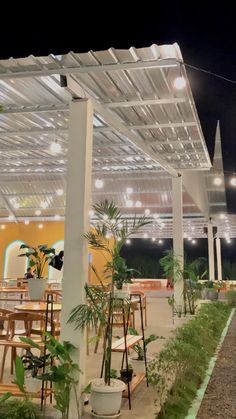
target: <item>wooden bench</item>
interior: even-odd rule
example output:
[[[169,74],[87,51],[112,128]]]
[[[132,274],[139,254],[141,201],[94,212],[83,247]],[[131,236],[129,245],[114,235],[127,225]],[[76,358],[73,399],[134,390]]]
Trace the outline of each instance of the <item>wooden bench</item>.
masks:
[[[138,336],[134,335],[127,335],[126,338],[126,345],[127,349],[132,348],[132,347],[143,339],[143,336],[139,335]],[[125,352],[125,338],[123,337],[119,339],[112,343],[112,351],[115,352]]]

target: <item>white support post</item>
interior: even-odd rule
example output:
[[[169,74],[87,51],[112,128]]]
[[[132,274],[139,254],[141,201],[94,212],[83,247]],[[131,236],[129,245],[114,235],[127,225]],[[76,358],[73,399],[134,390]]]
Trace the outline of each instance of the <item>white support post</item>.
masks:
[[[92,145],[93,137],[93,108],[89,99],[84,100],[75,100],[70,105],[69,134],[68,163],[66,201],[65,221],[64,262],[64,268],[62,286],[62,302],[61,325],[62,329],[61,340],[68,341],[80,349],[75,352],[74,359],[79,365],[83,372],[85,372],[85,347],[86,347],[84,334],[79,330],[74,330],[75,326],[67,323],[72,308],[85,301],[84,286],[88,278],[88,249],[86,241],[82,235],[89,230],[89,210],[91,198]],[[71,394],[70,410],[69,419],[74,419],[78,417],[76,413],[76,402],[73,394]],[[84,375],[80,374],[79,379],[81,383]]]
[[[221,242],[219,237],[217,237],[216,240],[216,247],[217,263],[217,275],[218,281],[222,281],[222,268],[221,251]]]
[[[182,270],[183,267],[183,258],[184,254],[183,239],[183,213],[182,190],[182,177],[180,176],[176,178],[172,178],[172,192],[173,200],[172,204],[173,210],[173,247],[174,255],[178,257],[180,264]],[[178,279],[174,284],[174,294],[175,304],[183,307],[184,302],[183,299],[183,291],[184,285],[182,279]]]
[[[210,281],[214,281],[215,279],[215,274],[214,255],[214,243],[213,230],[213,226],[211,222],[209,222],[208,225],[208,253],[209,271],[209,279]]]

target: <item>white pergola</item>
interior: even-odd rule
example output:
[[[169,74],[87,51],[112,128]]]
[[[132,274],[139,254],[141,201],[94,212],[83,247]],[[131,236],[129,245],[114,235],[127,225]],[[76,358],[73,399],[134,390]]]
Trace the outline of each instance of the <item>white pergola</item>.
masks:
[[[0,101],[3,111],[0,115],[0,222],[12,221],[17,223],[26,220],[52,220],[65,219],[65,265],[63,283],[62,333],[64,339],[77,343],[82,336],[66,324],[70,310],[83,299],[84,280],[87,276],[87,251],[81,235],[88,229],[88,215],[91,204],[106,199],[115,201],[128,219],[132,220],[135,214],[147,213],[152,222],[139,233],[139,238],[147,234],[151,237],[174,237],[174,249],[182,256],[183,236],[204,237],[203,227],[208,226],[209,243],[209,255],[213,256],[213,223],[218,226],[218,237],[224,237],[226,225],[230,225],[228,235],[236,237],[236,220],[226,215],[225,186],[216,187],[213,181],[215,175],[223,177],[222,159],[219,130],[217,134],[215,159],[212,167],[196,110],[180,50],[177,44],[136,49],[120,50],[111,49],[104,51],[41,57],[30,56],[26,58],[0,60]],[[180,72],[180,65],[187,82],[184,90],[176,90],[172,84]],[[50,146],[55,140],[61,145],[61,152],[54,156],[50,151]],[[102,189],[95,188],[96,178],[105,181]],[[83,350],[79,357],[83,364]],[[34,213],[41,209],[40,216]],[[211,273],[214,267],[210,266]]]
[[[183,202],[184,232],[188,235],[188,226],[194,227],[192,237],[204,237],[203,229],[209,216],[226,211],[224,187],[218,188],[212,183],[212,175],[205,174],[211,165],[189,84],[181,92],[173,88],[173,81],[179,74],[179,67],[183,59],[178,45],[174,44],[140,49],[98,51],[80,54],[70,53],[65,55],[2,60],[0,64],[0,104],[4,107],[0,117],[0,221],[8,221],[9,214],[16,223],[25,220],[51,220],[64,218],[68,143],[69,104],[72,97],[90,97],[94,107],[94,118],[92,202],[97,202],[105,198],[114,200],[128,218],[132,218],[134,213],[142,213],[149,208],[153,224],[147,233],[152,237],[172,237],[172,191],[171,178],[183,173]],[[56,140],[62,146],[61,153],[55,156],[49,151],[50,144]],[[104,189],[95,189],[94,183],[96,178],[104,179]],[[231,216],[231,237],[236,235],[236,220]],[[220,237],[224,232],[224,222],[216,218]],[[134,189],[132,195],[127,193],[127,187]],[[127,207],[127,201],[133,201],[133,207]],[[200,192],[196,192],[192,186],[197,184]],[[41,215],[35,215],[35,211],[41,209]],[[187,75],[182,65],[183,75]]]

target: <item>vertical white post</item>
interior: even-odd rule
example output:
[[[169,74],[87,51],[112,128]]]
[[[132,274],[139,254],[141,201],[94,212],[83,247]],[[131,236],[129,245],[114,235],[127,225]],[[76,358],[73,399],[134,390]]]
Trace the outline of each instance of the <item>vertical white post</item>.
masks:
[[[172,178],[172,204],[173,210],[172,208],[173,214],[173,247],[174,255],[178,257],[180,264],[182,270],[183,267],[183,258],[184,254],[183,241],[183,214],[182,191],[182,179],[180,175],[178,178]],[[178,279],[178,281],[174,283],[174,294],[175,304],[183,306],[183,291],[184,285],[182,279]]]
[[[83,372],[85,367],[85,338],[81,331],[75,330],[73,325],[67,323],[71,310],[80,303],[84,303],[84,285],[88,278],[88,250],[86,241],[82,235],[89,230],[89,211],[91,196],[92,147],[93,133],[93,110],[91,100],[75,100],[70,105],[69,135],[68,158],[67,186],[66,197],[65,226],[64,255],[64,268],[62,286],[62,302],[61,325],[62,329],[61,340],[68,341],[80,349],[75,352],[74,359],[79,365]],[[70,419],[77,419],[75,398],[72,393],[70,407]],[[84,375],[79,375],[80,383]]]
[[[217,263],[217,275],[218,281],[222,281],[222,269],[221,252],[221,245],[220,238],[217,237],[216,240],[216,247]]]
[[[214,281],[215,279],[215,275],[214,256],[214,243],[213,230],[213,226],[211,222],[209,222],[208,225],[208,252],[209,270],[209,280]]]

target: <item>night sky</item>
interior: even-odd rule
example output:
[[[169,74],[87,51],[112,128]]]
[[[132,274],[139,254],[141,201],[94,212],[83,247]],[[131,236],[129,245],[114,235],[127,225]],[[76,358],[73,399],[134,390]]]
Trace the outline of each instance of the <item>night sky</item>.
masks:
[[[236,80],[236,61],[235,44],[236,36],[235,13],[227,6],[227,2],[221,4],[219,9],[215,2],[212,6],[199,2],[156,2],[152,4],[148,2],[123,2],[110,2],[107,6],[101,2],[89,2],[87,7],[78,2],[68,2],[59,4],[59,0],[49,10],[49,3],[31,3],[27,5],[1,5],[1,29],[0,58],[23,57],[31,54],[35,55],[60,54],[71,51],[80,52],[105,49],[112,47],[116,48],[143,47],[149,46],[153,43],[160,44],[178,42],[185,62],[225,76]],[[236,153],[235,128],[236,102],[236,84],[228,83],[201,72],[189,69],[188,73],[196,104],[211,159],[213,155],[216,123],[220,119],[223,150],[224,169],[231,172],[236,171],[235,151]],[[236,213],[236,188],[228,187],[228,179],[226,176],[228,211]]]

